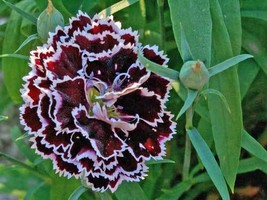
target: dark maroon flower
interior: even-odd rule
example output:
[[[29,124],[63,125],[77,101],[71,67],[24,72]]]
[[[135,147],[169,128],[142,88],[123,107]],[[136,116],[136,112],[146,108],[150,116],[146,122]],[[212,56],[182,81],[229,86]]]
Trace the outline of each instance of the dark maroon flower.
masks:
[[[101,19],[97,15],[92,19],[80,11],[76,18],[70,19],[70,25],[63,28],[58,27],[54,33],[50,35],[48,43],[31,52],[30,65],[32,71],[24,78],[25,84],[21,92],[25,103],[21,106],[21,122],[30,136],[33,143],[32,148],[44,158],[52,159],[54,168],[61,176],[80,178],[89,186],[98,191],[104,191],[109,188],[113,192],[123,180],[130,181],[138,181],[146,175],[148,168],[144,162],[150,159],[161,159],[165,154],[165,142],[171,139],[175,126],[170,113],[165,110],[165,105],[171,85],[168,79],[155,74],[147,70],[138,60],[137,52],[141,51],[146,58],[161,65],[166,65],[168,60],[163,52],[159,52],[156,46],[151,47],[147,46],[143,47],[138,42],[138,33],[129,29],[121,29],[120,23],[113,21],[112,17]]]

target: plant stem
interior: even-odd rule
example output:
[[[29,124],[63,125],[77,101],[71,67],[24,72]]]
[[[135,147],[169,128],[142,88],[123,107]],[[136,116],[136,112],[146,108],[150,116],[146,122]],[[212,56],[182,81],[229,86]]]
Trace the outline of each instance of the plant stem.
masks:
[[[0,158],[2,157],[9,161],[10,162],[22,167],[26,169],[37,176],[41,178],[48,183],[50,182],[50,181],[49,177],[47,177],[41,174],[32,167],[12,157],[1,152],[0,153]]]
[[[191,143],[188,135],[186,134],[185,148],[184,161],[183,165],[182,178],[183,181],[187,180],[189,177],[189,172],[191,157]]]
[[[160,32],[161,38],[160,42],[160,46],[164,51],[165,49],[164,50],[165,46],[164,48],[165,40],[165,34],[164,19],[164,0],[157,0],[158,8],[159,18]]]
[[[191,143],[188,135],[186,133],[185,150],[184,159],[182,175],[182,179],[183,181],[188,179],[189,178],[189,174],[191,158]],[[193,108],[191,105],[186,112],[186,130],[187,130],[193,127]]]

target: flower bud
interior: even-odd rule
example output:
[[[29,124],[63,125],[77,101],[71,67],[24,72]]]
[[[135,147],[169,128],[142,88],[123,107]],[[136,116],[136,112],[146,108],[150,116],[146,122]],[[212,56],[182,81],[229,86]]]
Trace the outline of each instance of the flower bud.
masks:
[[[60,26],[64,26],[64,19],[62,15],[53,5],[51,1],[52,0],[48,0],[48,5],[46,9],[39,15],[37,22],[37,31],[42,41],[46,41],[47,40],[49,36],[49,32],[54,32],[56,27],[59,25]]]
[[[183,65],[180,71],[179,76],[180,80],[184,85],[186,87],[192,89],[198,90],[200,89],[208,82],[209,78],[210,77],[209,72],[205,66],[204,63],[199,60],[195,61],[188,61],[185,63]]]

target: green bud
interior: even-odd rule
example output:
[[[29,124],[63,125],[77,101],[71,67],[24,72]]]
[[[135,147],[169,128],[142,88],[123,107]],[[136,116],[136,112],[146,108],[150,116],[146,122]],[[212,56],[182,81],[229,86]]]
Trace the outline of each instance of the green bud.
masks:
[[[202,88],[209,80],[210,75],[209,72],[205,66],[204,63],[199,60],[195,61],[188,61],[185,63],[183,65],[179,74],[180,81],[183,83],[185,87],[192,89],[198,90]]]
[[[51,1],[52,0],[48,0],[48,5],[46,9],[39,15],[37,22],[37,31],[42,41],[46,41],[47,40],[49,36],[49,32],[54,32],[56,27],[59,25],[60,26],[64,26],[64,19],[62,15],[53,5]]]

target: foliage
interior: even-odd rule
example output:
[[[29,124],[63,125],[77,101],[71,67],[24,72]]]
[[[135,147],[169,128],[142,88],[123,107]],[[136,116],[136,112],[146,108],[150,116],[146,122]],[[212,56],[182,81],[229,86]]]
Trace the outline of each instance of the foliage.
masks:
[[[157,44],[170,57],[169,68],[161,67],[146,59],[140,54],[139,59],[147,68],[154,72],[174,80],[168,109],[177,116],[177,132],[173,141],[169,142],[167,159],[162,161],[149,161],[150,170],[147,178],[140,183],[123,183],[114,194],[109,192],[97,193],[84,188],[78,180],[61,178],[54,174],[51,163],[43,160],[32,151],[18,125],[14,127],[9,127],[11,137],[23,156],[20,160],[0,151],[0,193],[12,194],[21,199],[67,199],[71,200],[78,199],[115,199],[119,200],[132,199],[194,199],[201,194],[208,194],[211,189],[217,189],[222,199],[230,199],[230,193],[236,191],[236,181],[239,175],[257,170],[267,173],[267,154],[266,150],[267,142],[267,120],[266,93],[267,77],[267,2],[260,0],[205,0],[201,1],[195,0],[159,0],[155,1],[143,0],[124,0],[119,2],[115,0],[78,1],[64,0],[56,0],[52,3],[62,13],[67,24],[69,18],[80,10],[85,11],[92,17],[96,12],[102,15],[113,14],[115,19],[122,22],[123,27],[131,27],[139,32],[139,37],[142,43]],[[42,43],[36,31],[36,18],[46,8],[47,0],[34,0],[8,1],[0,0],[0,58],[0,72],[4,77],[0,76],[0,120],[1,126],[10,120],[8,109],[22,103],[21,96],[19,90],[22,84],[22,77],[29,72],[28,63],[29,51]],[[179,81],[179,71],[185,61],[198,59],[203,61],[208,69],[211,77],[208,83],[203,89],[198,91],[185,88]],[[266,125],[260,130],[249,124],[262,122]],[[257,101],[258,105],[250,99],[253,93],[260,94]],[[248,132],[258,130],[254,136]],[[253,121],[249,120],[251,116],[255,116]],[[192,151],[191,143],[196,151]],[[247,105],[253,108],[247,110]],[[18,123],[17,115],[14,120]]]

